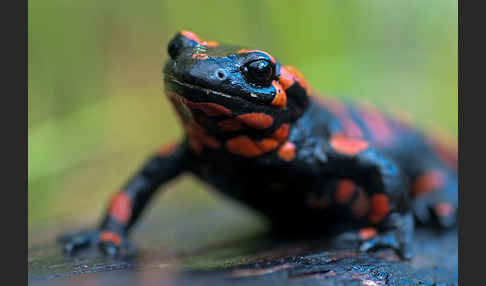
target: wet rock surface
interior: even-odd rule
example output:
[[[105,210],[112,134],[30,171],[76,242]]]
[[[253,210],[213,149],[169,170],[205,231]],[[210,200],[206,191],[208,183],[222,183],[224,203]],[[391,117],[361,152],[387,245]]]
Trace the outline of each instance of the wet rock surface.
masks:
[[[352,245],[335,246],[327,237],[285,238],[261,231],[252,235],[198,248],[167,248],[162,242],[158,245],[152,241],[149,245],[138,245],[140,250],[135,257],[116,260],[100,257],[95,250],[87,251],[75,257],[65,257],[54,241],[40,244],[31,244],[29,248],[29,281],[31,285],[56,285],[68,282],[72,285],[262,285],[449,285],[457,285],[458,275],[458,257],[457,234],[456,230],[440,233],[432,230],[418,229],[414,246],[416,257],[410,261],[402,261],[389,249],[366,254],[355,251]],[[141,233],[141,237],[149,234]]]

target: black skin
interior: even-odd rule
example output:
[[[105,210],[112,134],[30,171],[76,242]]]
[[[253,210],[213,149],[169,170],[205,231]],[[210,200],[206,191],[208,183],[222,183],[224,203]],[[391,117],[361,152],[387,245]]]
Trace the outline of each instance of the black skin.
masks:
[[[453,167],[449,167],[424,135],[384,114],[391,136],[386,144],[378,144],[371,126],[367,126],[359,107],[345,102],[346,115],[362,132],[358,142],[367,145],[355,152],[345,152],[331,143],[336,136],[342,134],[345,142],[357,142],[346,132],[343,118],[314,99],[303,79],[295,74],[290,84],[284,82],[286,66],[282,66],[267,53],[259,51],[242,51],[239,47],[211,44],[188,32],[179,32],[169,44],[170,57],[163,70],[166,90],[187,132],[186,138],[167,152],[155,154],[121,191],[130,203],[115,202],[118,212],[111,208],[96,231],[67,235],[61,238],[65,251],[71,253],[86,247],[96,245],[107,255],[116,256],[131,248],[127,238],[128,233],[157,189],[183,172],[191,172],[224,194],[264,214],[278,228],[318,231],[337,224],[349,223],[357,227],[346,236],[358,240],[362,251],[385,247],[394,249],[405,260],[413,256],[411,249],[415,220],[420,223],[433,223],[444,228],[454,225],[457,205],[457,173]],[[284,123],[289,125],[288,136],[278,140],[276,147],[270,147],[260,153],[243,155],[228,146],[230,140],[243,135],[255,142],[270,138]],[[251,113],[262,113],[272,118],[271,124],[260,129],[244,121],[241,128],[234,130],[222,130],[218,125],[221,121]],[[422,196],[412,195],[412,184],[431,169],[443,175],[441,182]],[[339,202],[337,193],[344,179],[352,184],[352,196],[345,202]],[[210,114],[196,103],[214,103],[225,108],[225,112]],[[286,102],[283,106],[276,104],[277,92],[273,82],[282,87],[286,95]],[[374,227],[378,233],[369,237],[358,236],[358,227]],[[359,193],[365,196],[365,212],[359,216],[354,210],[358,205]],[[286,157],[279,153],[285,144],[292,145],[293,155]],[[208,142],[193,134],[196,128],[213,140]],[[451,211],[445,213],[436,211],[439,203],[450,206]],[[370,201],[378,197],[386,199],[386,203],[375,205]],[[119,239],[101,237],[102,232],[114,233]],[[236,148],[244,153],[252,148],[245,146]],[[373,213],[383,214],[379,219],[372,219]],[[120,210],[130,213],[120,219]]]

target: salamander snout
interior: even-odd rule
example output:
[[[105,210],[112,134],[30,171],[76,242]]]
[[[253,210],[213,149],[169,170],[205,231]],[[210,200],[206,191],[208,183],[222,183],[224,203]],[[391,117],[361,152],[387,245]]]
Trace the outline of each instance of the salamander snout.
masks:
[[[168,54],[170,55],[171,59],[175,60],[179,55],[184,48],[184,42],[186,42],[183,37],[181,37],[178,35],[177,35],[169,42],[168,47]]]

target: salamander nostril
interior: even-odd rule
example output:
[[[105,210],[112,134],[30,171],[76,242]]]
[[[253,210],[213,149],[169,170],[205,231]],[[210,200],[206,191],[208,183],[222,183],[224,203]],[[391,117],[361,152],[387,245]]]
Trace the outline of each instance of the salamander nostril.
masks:
[[[222,69],[218,69],[216,72],[216,74],[217,78],[221,80],[225,80],[227,77],[226,71],[225,71]]]

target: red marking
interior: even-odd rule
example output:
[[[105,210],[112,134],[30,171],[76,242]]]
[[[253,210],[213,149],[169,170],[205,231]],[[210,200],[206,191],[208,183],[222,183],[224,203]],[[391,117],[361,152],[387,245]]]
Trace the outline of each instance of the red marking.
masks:
[[[121,245],[122,241],[122,239],[119,234],[116,233],[111,231],[105,231],[101,232],[99,237],[100,241],[107,242],[111,242],[115,244],[116,245]]]
[[[438,170],[431,170],[421,175],[414,180],[412,187],[412,196],[414,197],[436,190],[444,185],[446,178],[444,173]]]
[[[197,42],[199,44],[201,41],[199,37],[194,33],[186,30],[183,30],[179,33],[183,36],[190,39],[191,40]]]
[[[228,132],[240,130],[243,126],[241,122],[238,120],[230,118],[231,119],[226,119],[219,122],[218,124],[220,128],[224,131]]]
[[[294,84],[295,80],[293,75],[283,66],[280,67],[280,72],[279,81],[284,89],[287,90],[288,88]]]
[[[381,221],[389,212],[390,210],[389,201],[388,197],[384,194],[376,194],[372,196],[371,201],[371,213],[369,216],[369,220],[373,223],[377,223]]]
[[[109,212],[110,216],[122,223],[127,223],[131,216],[131,212],[132,200],[124,191],[121,191],[116,194],[115,195],[111,201],[109,208]]]
[[[289,132],[290,125],[286,123],[281,125],[278,129],[274,131],[272,135],[268,138],[263,139],[259,141],[251,139],[250,137],[241,135],[230,139],[226,142],[226,146],[229,151],[235,154],[242,155],[246,157],[254,157],[276,149],[280,143],[287,139]],[[289,142],[287,142],[279,148],[278,155],[285,160],[292,160],[295,156],[295,145]],[[241,115],[238,117],[251,115],[255,115],[256,113],[252,114],[247,114]],[[231,127],[234,123],[228,123]],[[262,115],[266,116],[265,114],[261,113]],[[226,121],[230,122],[228,118]],[[220,122],[220,128],[222,122]]]
[[[202,60],[209,59],[209,56],[207,54],[201,53],[195,53],[192,55],[192,59],[198,59]]]
[[[230,139],[226,142],[226,146],[230,152],[236,154],[241,155],[247,157],[254,157],[259,155],[263,153],[262,152],[258,146],[256,145],[254,141],[247,136],[240,136]]]
[[[269,127],[273,124],[274,118],[264,113],[247,113],[249,114],[244,114],[237,116],[238,119],[242,121],[249,126],[256,129],[265,129]]]
[[[379,144],[384,144],[388,143],[393,140],[394,136],[393,137],[393,132],[388,123],[386,118],[376,109],[369,104],[363,104],[365,107],[361,109],[362,117],[364,123],[370,132],[374,140]]]
[[[434,147],[442,161],[450,167],[457,170],[458,166],[458,157],[457,146],[449,145],[442,142],[436,142]]]
[[[191,40],[196,42],[200,45],[201,45],[209,47],[214,47],[219,46],[219,43],[214,41],[207,41],[203,40],[198,36],[194,33],[186,30],[183,30],[179,33],[183,36],[190,39]]]
[[[289,134],[289,129],[290,127],[288,123],[284,123],[286,124],[282,124],[272,135],[272,139],[273,138],[281,142],[284,140],[286,140]]]
[[[178,144],[173,142],[164,145],[159,149],[157,153],[159,156],[166,157],[172,154],[175,150],[178,145]]]
[[[220,147],[221,145],[221,143],[219,141],[212,137],[207,135],[205,132],[203,132],[198,134],[197,133],[198,138],[203,144],[204,145],[215,149]]]
[[[212,137],[208,135],[202,126],[196,123],[193,123],[193,124],[188,130],[189,135],[194,138],[205,146],[207,146],[213,148],[218,148],[222,145],[219,141]]]
[[[355,191],[355,185],[352,180],[344,179],[346,180],[341,180],[338,182],[337,189],[335,194],[336,200],[339,203],[343,204],[349,202],[349,201],[352,197]]]
[[[262,53],[268,56],[273,63],[276,63],[276,61],[269,53],[262,50],[253,50],[245,49],[241,49],[236,53],[253,53],[255,52]]]
[[[442,202],[444,203],[439,203],[435,206],[435,210],[438,215],[441,216],[449,216],[453,214],[454,212],[454,208],[448,203]]]
[[[350,137],[361,138],[363,135],[361,130],[359,126],[353,121],[351,116],[345,104],[337,100],[332,99],[322,100],[317,101],[320,105],[327,109],[335,115],[340,122],[342,126],[343,131],[345,135]]]
[[[360,229],[359,234],[359,235],[362,240],[367,240],[372,238],[376,236],[377,235],[377,231],[375,228],[371,227],[366,227],[368,228],[364,228]]]
[[[282,124],[271,136],[270,138],[266,138],[259,141],[254,140],[247,136],[238,136],[228,140],[226,143],[226,146],[230,152],[248,157],[254,157],[268,152],[273,150],[277,148],[280,143],[288,137],[289,129],[289,124]],[[285,160],[292,160],[295,155],[295,147],[292,143],[288,142],[280,147],[279,152],[279,156]]]
[[[356,199],[353,203],[351,207],[351,210],[354,216],[358,218],[365,216],[368,212],[370,208],[370,206],[368,198],[364,191],[359,187],[357,188],[358,194],[358,195]]]
[[[274,139],[268,138],[259,141],[254,141],[259,147],[261,149],[262,153],[265,153],[269,151],[273,150],[278,147],[279,143],[279,142]]]
[[[301,87],[305,89],[307,94],[310,94],[310,88],[305,78],[298,69],[294,67],[289,65],[285,65],[285,66],[281,68],[281,74],[284,73],[284,77],[283,79],[285,83],[284,86],[291,83],[288,78],[290,74],[291,75],[293,79],[293,81],[297,81]],[[291,86],[290,84],[289,87]]]
[[[223,106],[216,103],[204,102],[193,102],[183,98],[183,101],[185,105],[192,109],[197,109],[201,110],[211,117],[224,115],[228,116],[232,115],[232,111],[229,109]]]
[[[273,81],[272,84],[275,89],[276,89],[276,93],[274,99],[273,99],[271,104],[275,106],[280,108],[284,108],[285,107],[287,102],[287,98],[286,93],[282,87],[277,81]]]
[[[356,155],[365,150],[369,147],[369,142],[365,141],[361,139],[354,138],[350,138],[342,134],[338,134],[333,136],[332,135],[330,142],[332,147],[337,151],[344,154],[354,156],[352,155]]]
[[[238,136],[230,139],[226,142],[226,146],[230,152],[247,157],[254,157],[268,152],[273,150],[278,147],[279,142],[276,140],[271,138],[267,138],[260,141],[253,140],[247,136]]]
[[[219,43],[215,41],[203,41],[202,45],[209,47],[215,47],[219,46]]]
[[[208,135],[203,127],[194,121],[192,124],[185,124],[184,126],[189,137],[189,147],[197,153],[201,153],[205,145],[206,146],[212,148],[220,148],[222,144],[218,140]]]
[[[292,161],[295,157],[296,156],[295,145],[292,143],[288,141],[287,140],[278,150],[278,155],[282,160],[287,161]]]

